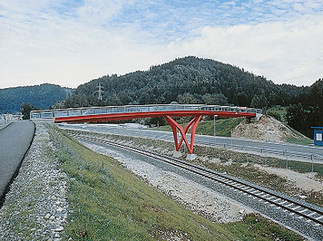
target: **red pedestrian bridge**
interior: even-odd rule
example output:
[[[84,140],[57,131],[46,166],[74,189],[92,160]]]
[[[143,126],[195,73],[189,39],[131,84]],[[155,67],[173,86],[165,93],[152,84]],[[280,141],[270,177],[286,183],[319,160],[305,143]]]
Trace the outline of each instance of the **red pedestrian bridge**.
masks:
[[[252,118],[259,118],[263,112],[259,109],[243,107],[220,106],[216,105],[182,104],[156,104],[154,105],[138,105],[116,106],[88,107],[64,109],[42,110],[33,110],[30,114],[32,120],[53,119],[55,123],[60,123],[64,122],[69,123],[82,123],[89,122],[93,123],[135,119],[153,117],[164,117],[171,127],[172,129],[175,143],[176,151],[179,151],[184,140],[190,154],[193,154],[194,139],[197,126],[203,116],[213,116],[219,118],[235,118],[239,117]],[[193,117],[192,119],[184,128],[175,121],[172,117],[182,117],[184,116],[189,116]],[[191,128],[191,139],[189,143],[186,136],[188,132]],[[177,132],[179,131],[181,135],[181,138],[178,142]]]

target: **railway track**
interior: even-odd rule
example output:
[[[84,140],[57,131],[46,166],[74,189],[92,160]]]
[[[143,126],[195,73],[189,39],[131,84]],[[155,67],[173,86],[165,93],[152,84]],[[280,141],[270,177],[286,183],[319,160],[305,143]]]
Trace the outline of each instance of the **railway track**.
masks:
[[[109,141],[105,139],[83,134],[76,134],[74,130],[69,134],[74,138],[97,143],[105,144],[120,148],[159,160],[161,161],[204,177],[208,179],[226,186],[240,192],[268,205],[268,208],[275,208],[280,209],[296,219],[303,219],[304,222],[310,223],[315,227],[319,227],[321,230],[323,223],[323,208],[289,197],[285,195],[236,178],[187,162],[182,160],[167,156],[138,149]]]

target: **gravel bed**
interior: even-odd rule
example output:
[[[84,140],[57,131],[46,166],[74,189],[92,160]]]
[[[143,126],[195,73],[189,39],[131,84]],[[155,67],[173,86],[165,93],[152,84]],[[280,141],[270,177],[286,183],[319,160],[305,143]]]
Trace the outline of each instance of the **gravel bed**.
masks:
[[[58,161],[50,154],[54,148],[51,144],[49,139],[48,130],[44,124],[38,122],[35,137],[32,145],[28,153],[23,162],[18,175],[12,184],[4,202],[3,206],[0,210],[0,240],[6,240],[10,241],[19,240],[62,240],[62,234],[68,213],[68,205],[66,197],[67,191],[67,175],[58,169]],[[51,150],[47,153],[46,154],[46,150]]]
[[[236,190],[208,180],[204,178],[183,170],[165,164],[148,157],[145,157],[139,154],[130,153],[119,148],[101,144],[99,145],[85,141],[83,143],[93,150],[98,152],[115,158],[132,171],[146,180],[147,182],[156,187],[180,202],[189,208],[209,218],[213,221],[227,222],[230,221],[236,221],[240,219],[245,211],[250,213],[250,210],[254,210],[275,221],[297,232],[310,240],[323,240],[323,226],[314,226],[313,222],[308,222],[296,215],[291,215],[285,212],[281,209],[248,195]]]

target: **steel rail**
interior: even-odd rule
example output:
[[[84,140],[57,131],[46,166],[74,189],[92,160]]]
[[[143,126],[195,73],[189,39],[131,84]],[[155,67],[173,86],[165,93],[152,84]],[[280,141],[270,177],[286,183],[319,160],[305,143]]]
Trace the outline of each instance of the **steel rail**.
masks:
[[[296,214],[303,218],[313,221],[316,225],[323,225],[323,212],[321,208],[308,204],[302,203],[298,201],[274,192],[271,190],[255,186],[254,184],[249,184],[245,182],[229,176],[215,172],[215,171],[205,168],[196,165],[182,160],[146,151],[141,150],[131,147],[120,144],[114,143],[108,140],[86,135],[74,134],[70,136],[72,136],[78,139],[81,139],[93,142],[102,143],[114,146],[120,148],[124,149],[157,159],[172,165],[178,167],[207,178],[232,188],[257,198],[281,208],[286,210],[291,213]],[[298,209],[303,208],[300,210]]]

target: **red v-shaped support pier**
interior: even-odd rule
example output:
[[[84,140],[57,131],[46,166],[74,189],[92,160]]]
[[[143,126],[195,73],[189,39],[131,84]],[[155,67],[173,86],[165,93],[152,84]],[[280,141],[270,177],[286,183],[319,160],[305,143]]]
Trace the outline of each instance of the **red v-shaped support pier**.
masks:
[[[200,120],[201,120],[202,115],[198,115],[187,124],[184,129],[173,119],[169,116],[165,116],[166,121],[169,123],[172,128],[175,143],[176,151],[179,151],[181,146],[184,140],[190,154],[193,154],[194,142],[196,129]],[[190,144],[188,141],[186,135],[188,131],[191,127],[191,139]],[[177,128],[181,134],[181,138],[179,142],[178,143],[177,132]]]

